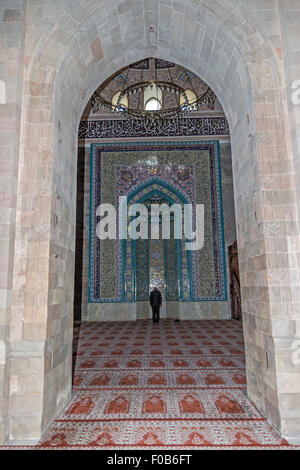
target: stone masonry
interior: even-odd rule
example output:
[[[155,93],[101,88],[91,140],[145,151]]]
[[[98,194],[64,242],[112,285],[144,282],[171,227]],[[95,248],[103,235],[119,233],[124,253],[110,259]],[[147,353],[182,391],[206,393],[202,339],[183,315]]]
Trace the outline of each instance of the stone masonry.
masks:
[[[295,342],[300,337],[299,218],[300,208],[299,185],[299,104],[291,97],[300,69],[299,41],[300,9],[298,0],[91,0],[0,0],[0,79],[6,87],[6,104],[0,104],[1,129],[0,192],[0,260],[0,441],[37,439],[71,397],[71,348],[72,340],[76,206],[77,134],[82,113],[91,95],[105,79],[124,66],[147,57],[157,57],[180,64],[200,76],[216,93],[230,124],[237,234],[239,248],[249,397],[284,437],[300,443],[300,365],[293,358]]]

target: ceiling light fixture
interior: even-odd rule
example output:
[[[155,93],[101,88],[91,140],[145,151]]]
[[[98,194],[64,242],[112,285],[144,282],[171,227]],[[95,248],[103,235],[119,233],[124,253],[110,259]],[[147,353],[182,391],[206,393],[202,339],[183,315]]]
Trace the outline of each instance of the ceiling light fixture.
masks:
[[[147,71],[135,69],[134,74],[130,67],[119,72],[113,76],[108,80],[93,94],[91,102],[93,112],[95,113],[101,110],[109,111],[129,119],[157,122],[167,119],[183,117],[188,113],[199,110],[204,107],[214,109],[216,97],[212,90],[202,82],[200,87],[195,88],[193,80],[195,76],[190,72],[183,68],[178,66],[177,75],[173,76],[166,66],[164,75],[158,76],[160,71],[157,71],[152,65],[152,80],[143,78],[149,78],[150,72],[148,72],[148,77],[145,76]],[[150,61],[156,59],[146,59]]]

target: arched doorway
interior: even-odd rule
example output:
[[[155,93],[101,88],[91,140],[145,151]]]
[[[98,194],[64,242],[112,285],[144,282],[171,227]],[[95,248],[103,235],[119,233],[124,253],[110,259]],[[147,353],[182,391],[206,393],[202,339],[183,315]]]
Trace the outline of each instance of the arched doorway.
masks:
[[[182,268],[190,272],[191,268],[191,260],[186,258],[182,267],[182,242],[175,239],[174,226],[176,222],[174,212],[170,217],[170,239],[162,239],[162,218],[161,214],[158,216],[159,232],[156,239],[151,239],[151,233],[147,240],[134,240],[132,243],[132,256],[127,264],[125,260],[124,267],[125,273],[130,267],[130,262],[134,268],[134,299],[138,302],[145,302],[145,316],[149,318],[149,292],[156,286],[161,291],[164,302],[163,312],[161,314],[163,317],[168,316],[167,307],[167,302],[177,302],[179,298],[182,298]],[[154,216],[151,216],[151,206],[155,204],[159,205],[164,204],[170,207],[177,203],[181,208],[186,200],[182,196],[180,197],[174,188],[169,188],[167,183],[157,178],[154,178],[137,189],[128,199],[129,204],[143,204],[147,207],[148,213],[148,230],[151,231],[151,223],[155,223]]]
[[[299,392],[287,390],[281,382],[285,373],[282,365],[285,349],[280,340],[284,324],[284,343],[293,344],[295,319],[287,320],[285,314],[289,307],[295,316],[295,292],[290,289],[290,282],[298,283],[298,267],[293,265],[297,250],[293,242],[298,236],[298,220],[292,217],[283,223],[269,198],[270,191],[275,191],[279,201],[284,205],[284,195],[289,192],[291,206],[295,207],[293,167],[287,183],[278,189],[276,173],[280,166],[271,167],[268,160],[274,154],[280,163],[288,157],[292,161],[289,145],[286,105],[286,97],[282,98],[282,67],[271,41],[256,18],[247,7],[239,8],[234,1],[227,0],[225,6],[217,1],[186,5],[181,12],[172,10],[167,36],[158,36],[160,18],[156,20],[157,28],[150,28],[152,15],[139,15],[134,2],[130,2],[136,21],[128,19],[120,21],[124,37],[107,27],[111,7],[99,10],[99,2],[84,2],[85,14],[75,6],[63,5],[57,25],[47,24],[47,29],[39,34],[39,42],[34,51],[30,50],[23,101],[22,140],[19,179],[14,275],[13,318],[5,325],[10,329],[9,364],[18,372],[10,382],[13,396],[16,378],[31,374],[30,364],[24,365],[23,352],[27,358],[39,357],[35,372],[43,384],[35,395],[20,379],[16,403],[35,402],[29,412],[33,425],[25,433],[23,424],[28,418],[13,400],[7,406],[10,410],[10,438],[36,437],[49,424],[70,398],[71,386],[71,366],[72,314],[75,231],[76,142],[79,120],[87,101],[97,86],[124,64],[155,56],[184,65],[202,77],[213,89],[222,103],[230,125],[232,139],[235,194],[240,260],[243,309],[245,314],[244,333],[246,342],[248,393],[258,407],[271,422],[286,435],[297,436],[290,413],[291,403],[297,403]],[[21,209],[25,200],[35,201],[41,197],[48,208],[44,211],[29,211],[29,221],[24,219]],[[256,105],[258,97],[270,96],[275,112],[271,115]],[[42,115],[32,131],[33,114],[45,103],[50,112]],[[43,173],[34,186],[29,176],[32,165]],[[275,210],[270,220],[261,209],[265,202]],[[194,18],[198,18],[216,32],[212,38]],[[285,264],[273,250],[277,242],[283,247]],[[32,265],[33,258],[45,261],[44,277],[40,275],[40,263]],[[296,364],[289,363],[289,377],[294,378],[298,374]],[[26,245],[26,260],[18,243],[21,238]],[[26,279],[26,297],[22,281],[24,273],[32,273]],[[128,31],[135,31],[137,41],[129,40]],[[67,273],[61,281],[60,275],[61,263]],[[178,21],[186,25],[178,35]],[[279,131],[282,138],[280,143],[274,136]],[[82,38],[84,27],[91,35]],[[271,150],[268,138],[276,139]],[[28,47],[34,33],[29,31]],[[283,309],[282,297],[288,299]],[[275,257],[279,267],[273,268]],[[157,14],[161,2],[154,8]],[[71,30],[64,27],[71,23]],[[246,18],[247,28],[243,27]]]

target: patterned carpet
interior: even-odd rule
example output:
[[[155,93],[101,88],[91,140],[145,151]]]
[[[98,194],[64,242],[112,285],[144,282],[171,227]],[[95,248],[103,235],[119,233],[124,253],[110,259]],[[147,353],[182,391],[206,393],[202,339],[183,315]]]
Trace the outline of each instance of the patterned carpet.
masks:
[[[248,399],[246,393],[245,361],[241,324],[235,321],[188,321],[176,322],[165,318],[157,325],[148,320],[140,320],[136,322],[84,323],[75,325],[74,352],[74,385],[72,401],[44,434],[37,447],[41,449],[83,448],[98,449],[110,449],[219,448],[289,448],[288,443],[278,435]]]

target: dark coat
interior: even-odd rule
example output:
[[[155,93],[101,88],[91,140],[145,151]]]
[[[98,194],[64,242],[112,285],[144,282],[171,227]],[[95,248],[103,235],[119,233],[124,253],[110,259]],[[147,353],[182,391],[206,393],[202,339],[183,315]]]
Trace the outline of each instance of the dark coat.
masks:
[[[162,303],[162,297],[160,291],[156,290],[153,290],[150,295],[150,305],[153,306],[160,306]]]

